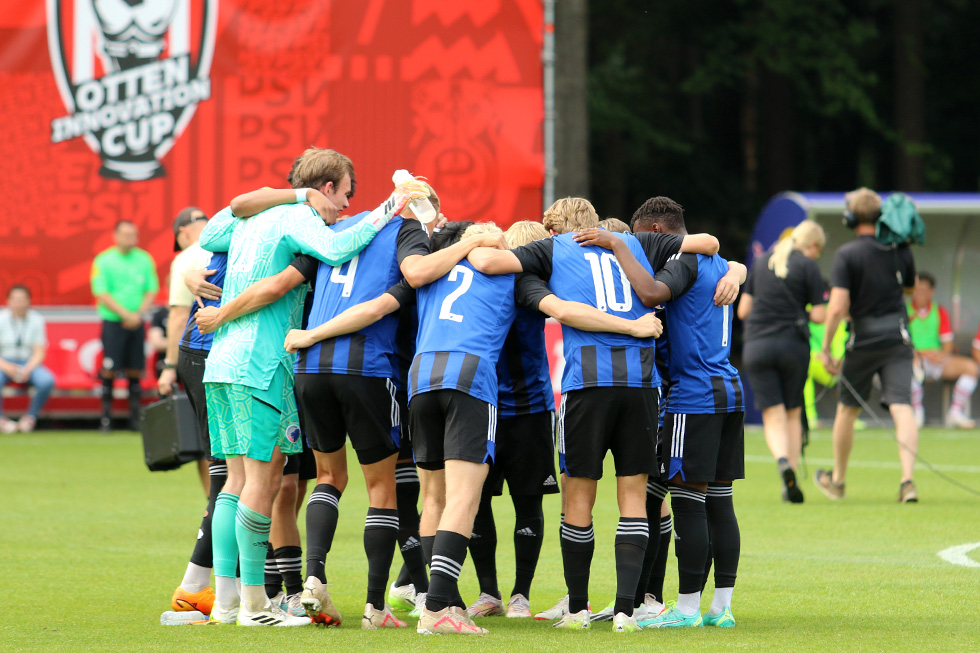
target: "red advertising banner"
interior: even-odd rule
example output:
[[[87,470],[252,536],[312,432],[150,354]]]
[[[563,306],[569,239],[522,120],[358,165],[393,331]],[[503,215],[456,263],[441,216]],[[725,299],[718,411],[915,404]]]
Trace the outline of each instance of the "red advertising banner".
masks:
[[[450,219],[493,220],[504,226],[517,219],[540,218],[543,176],[542,4],[537,0],[48,0],[5,4],[0,9],[0,111],[6,120],[0,138],[0,294],[16,282],[31,288],[36,305],[92,304],[88,277],[93,257],[111,244],[113,226],[120,218],[134,221],[140,228],[140,245],[154,256],[163,283],[173,255],[171,221],[184,206],[195,205],[213,214],[237,194],[262,186],[282,187],[293,159],[309,145],[334,148],[354,160],[358,184],[350,212],[373,208],[390,193],[392,171],[403,167],[430,178]]]

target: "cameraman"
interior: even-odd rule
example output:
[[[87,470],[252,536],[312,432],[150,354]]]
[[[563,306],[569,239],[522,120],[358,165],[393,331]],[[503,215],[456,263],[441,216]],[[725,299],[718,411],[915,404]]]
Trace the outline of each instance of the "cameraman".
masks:
[[[919,434],[911,404],[913,353],[906,325],[907,317],[903,292],[910,292],[916,281],[915,264],[908,245],[893,247],[881,244],[875,238],[877,222],[881,215],[881,197],[870,189],[861,188],[846,195],[846,223],[856,231],[856,238],[838,249],[833,263],[830,282],[831,288],[821,358],[828,370],[836,373],[840,364],[831,355],[831,341],[841,320],[849,311],[852,319],[852,332],[841,372],[840,396],[833,431],[834,469],[817,471],[814,479],[818,488],[831,499],[844,499],[846,469],[854,438],[854,423],[861,410],[860,402],[868,399],[875,374],[879,376],[881,387],[881,403],[889,409],[896,427],[902,475],[898,499],[902,504],[919,500],[912,476]]]

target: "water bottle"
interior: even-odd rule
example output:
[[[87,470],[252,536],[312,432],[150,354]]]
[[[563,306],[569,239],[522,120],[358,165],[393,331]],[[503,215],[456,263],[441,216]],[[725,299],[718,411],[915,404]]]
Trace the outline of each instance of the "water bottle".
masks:
[[[160,621],[161,625],[186,625],[196,621],[203,621],[208,618],[200,611],[166,611],[161,614]]]
[[[428,224],[434,221],[437,217],[437,213],[428,198],[421,198],[409,202],[408,206],[421,223]],[[414,178],[409,171],[402,169],[396,171],[393,175],[392,180],[396,187]]]

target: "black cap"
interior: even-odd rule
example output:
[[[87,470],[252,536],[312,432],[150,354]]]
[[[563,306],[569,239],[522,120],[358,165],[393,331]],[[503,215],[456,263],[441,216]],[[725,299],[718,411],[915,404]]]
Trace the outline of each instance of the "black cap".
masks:
[[[178,233],[180,228],[188,225],[194,222],[202,220],[207,221],[208,219],[207,214],[202,210],[196,207],[191,206],[184,209],[178,214],[173,223],[174,243],[174,251],[178,252],[182,250],[177,240]]]

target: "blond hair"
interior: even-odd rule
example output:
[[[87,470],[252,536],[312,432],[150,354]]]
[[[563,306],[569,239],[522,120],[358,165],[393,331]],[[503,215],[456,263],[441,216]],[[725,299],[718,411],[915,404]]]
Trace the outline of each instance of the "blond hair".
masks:
[[[846,194],[845,197],[846,206],[853,214],[858,223],[874,223],[880,215],[881,211],[881,197],[874,191],[866,187],[862,187]]]
[[[489,233],[502,233],[502,229],[492,222],[484,222],[482,223],[476,223],[468,227],[461,235],[461,239]]]
[[[514,248],[528,244],[535,241],[545,239],[549,237],[549,233],[540,222],[526,220],[514,222],[505,233],[506,239],[509,247]]]
[[[631,233],[629,226],[624,222],[616,218],[609,217],[600,221],[599,226],[611,232],[626,233]]]
[[[773,270],[776,276],[785,279],[788,273],[788,259],[793,249],[801,250],[815,243],[819,243],[821,247],[826,243],[825,235],[821,226],[812,220],[804,220],[795,227],[789,236],[785,237],[777,243],[769,260],[768,265],[769,269]]]
[[[573,232],[578,232],[588,228],[597,227],[599,223],[599,217],[591,203],[583,198],[573,198],[569,197],[555,201],[544,213],[542,223],[545,228],[559,234]]]
[[[353,196],[356,184],[354,169],[352,162],[348,157],[333,150],[314,147],[306,149],[295,161],[288,175],[287,179],[292,188],[303,188],[307,187],[319,190],[329,182],[333,182],[336,191],[345,174],[350,176],[351,186],[349,197]]]

